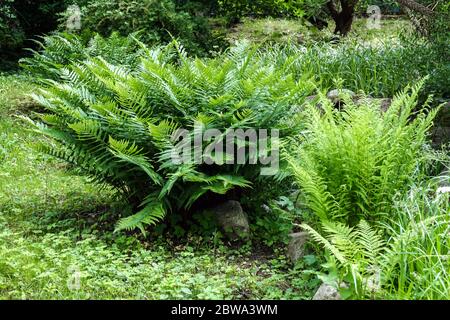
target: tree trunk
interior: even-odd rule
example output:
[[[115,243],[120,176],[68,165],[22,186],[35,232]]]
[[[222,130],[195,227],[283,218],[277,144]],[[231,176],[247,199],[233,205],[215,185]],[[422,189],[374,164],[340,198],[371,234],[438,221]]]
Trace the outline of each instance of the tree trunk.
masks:
[[[351,30],[352,25],[353,21],[353,9],[351,10],[344,10],[338,14],[335,20],[336,27],[335,28],[334,32],[335,34],[339,34],[343,36],[346,36]]]
[[[329,1],[327,4],[331,16],[335,22],[336,26],[334,32],[335,34],[339,34],[345,37],[351,30],[352,25],[353,21],[354,11],[355,6],[358,1],[346,0],[341,0],[341,11],[339,12],[336,7],[333,1]]]

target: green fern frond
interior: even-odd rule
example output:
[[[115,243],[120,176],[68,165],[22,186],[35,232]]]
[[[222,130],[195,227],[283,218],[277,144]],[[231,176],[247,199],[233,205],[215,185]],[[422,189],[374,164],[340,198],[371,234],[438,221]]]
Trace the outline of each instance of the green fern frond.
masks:
[[[136,228],[140,229],[143,234],[146,234],[144,226],[147,225],[155,225],[159,221],[163,219],[166,213],[163,203],[155,200],[151,200],[151,201],[147,199],[144,203],[145,204],[144,208],[137,213],[119,220],[116,226],[115,232],[122,230],[132,230]]]

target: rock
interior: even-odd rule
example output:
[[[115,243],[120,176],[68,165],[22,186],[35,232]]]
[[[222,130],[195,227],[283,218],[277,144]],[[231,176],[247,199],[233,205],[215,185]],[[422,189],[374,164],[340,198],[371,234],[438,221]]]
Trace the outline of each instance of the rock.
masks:
[[[327,97],[333,104],[337,104],[343,101],[344,96],[348,96],[353,99],[354,97],[355,99],[356,95],[353,91],[346,89],[336,89],[332,90],[327,93]]]
[[[232,200],[230,200],[217,206],[212,210],[216,218],[218,224],[223,230],[226,236],[232,240],[236,240],[241,238],[245,238],[249,236],[249,232],[250,230],[247,216],[244,212],[239,202]]]
[[[388,110],[392,103],[392,99],[388,98],[378,98],[364,97],[360,99],[359,98],[356,102],[355,101],[356,105],[370,104],[372,104],[372,103],[380,106],[380,110],[383,112],[385,112]]]
[[[438,149],[443,145],[450,143],[450,102],[447,102],[442,108],[439,113],[435,118],[433,127],[431,131],[433,146]]]
[[[381,270],[377,270],[377,272],[367,278],[366,286],[366,290],[371,293],[373,294],[380,291],[381,290],[380,271]]]
[[[322,283],[322,284],[317,291],[313,297],[312,300],[342,300],[341,296],[338,290],[334,287],[328,284]]]
[[[381,111],[386,112],[388,110],[392,103],[392,99],[388,98],[384,98],[379,100],[381,101],[380,106]]]
[[[287,250],[287,255],[292,262],[294,263],[304,256],[305,252],[305,243],[307,242],[308,238],[308,233],[306,232],[296,232],[298,233],[294,233],[290,234],[290,239]]]

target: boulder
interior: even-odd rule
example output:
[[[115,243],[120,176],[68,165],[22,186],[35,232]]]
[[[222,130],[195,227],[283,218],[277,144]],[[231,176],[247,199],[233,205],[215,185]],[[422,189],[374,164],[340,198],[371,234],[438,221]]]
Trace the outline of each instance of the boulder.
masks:
[[[317,291],[313,297],[312,300],[342,300],[341,296],[338,290],[334,287],[328,284],[322,283],[322,284]]]
[[[294,263],[296,262],[305,255],[305,245],[308,239],[308,233],[306,232],[299,232],[295,233],[291,233],[290,235],[290,239],[287,250],[287,255],[292,262]]]
[[[247,215],[244,212],[239,202],[234,200],[229,200],[215,207],[213,210],[217,222],[219,226],[224,232],[227,237],[232,240],[236,240],[241,238],[245,238],[249,236],[250,229]]]
[[[388,110],[392,103],[392,99],[390,98],[378,98],[364,97],[359,99],[355,102],[356,104],[357,105],[370,104],[374,103],[373,104],[379,105],[380,109],[382,112],[386,112]]]
[[[353,91],[346,89],[336,89],[332,90],[327,93],[327,97],[333,104],[337,104],[343,101],[344,96],[348,96],[353,99],[354,97],[355,99],[356,95]]]

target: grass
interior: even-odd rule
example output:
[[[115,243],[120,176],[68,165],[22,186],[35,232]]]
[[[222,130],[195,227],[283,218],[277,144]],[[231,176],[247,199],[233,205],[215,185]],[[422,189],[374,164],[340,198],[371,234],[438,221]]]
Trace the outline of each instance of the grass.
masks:
[[[446,79],[448,64],[443,56],[435,52],[430,44],[416,37],[411,36],[412,27],[409,21],[400,19],[396,20],[382,20],[380,29],[367,29],[367,19],[356,19],[352,30],[348,37],[335,42],[332,32],[334,27],[332,21],[327,29],[320,31],[314,31],[298,20],[272,19],[252,19],[246,18],[229,33],[232,40],[244,39],[267,47],[268,54],[266,58],[276,63],[278,68],[285,68],[290,65],[290,70],[299,79],[306,74],[314,77],[322,89],[332,89],[340,85],[355,92],[362,91],[367,94],[376,97],[392,97],[407,85],[412,84],[429,74],[432,74],[423,92],[425,96],[432,93],[436,97],[448,96],[448,90],[441,79]]]
[[[281,250],[261,257],[256,257],[250,244],[239,251],[189,235],[184,243],[174,243],[168,238],[160,238],[144,241],[140,236],[121,233],[112,233],[113,225],[109,220],[110,210],[123,210],[110,190],[101,190],[82,177],[71,175],[62,163],[37,153],[34,147],[41,139],[26,130],[23,124],[14,116],[24,113],[31,113],[35,107],[26,95],[36,89],[27,78],[20,76],[0,76],[0,292],[0,299],[238,299],[309,299],[318,285],[318,280],[312,275],[303,273],[302,265],[307,262],[301,261],[295,268],[289,264]]]
[[[286,43],[303,44],[310,42],[314,37],[317,41],[317,36],[325,36],[311,30],[303,23],[297,20],[287,19],[275,19],[270,17],[261,19],[251,18],[243,18],[241,23],[232,28],[228,33],[227,40],[233,43],[234,41],[245,39],[257,44],[272,43],[277,43],[282,44]]]
[[[413,186],[404,199],[399,199],[396,207],[397,215],[393,217],[389,227],[392,234],[390,242],[390,251],[387,256],[382,276],[385,283],[384,298],[395,299],[431,300],[444,299],[450,299],[450,243],[449,239],[450,227],[450,193],[436,193],[438,186],[437,181],[432,181],[418,185]],[[442,176],[443,181],[450,182],[450,176]]]
[[[238,40],[246,39],[257,44],[273,43],[284,44],[298,44],[308,46],[325,41],[330,41],[333,37],[334,21],[328,20],[328,27],[320,31],[310,27],[309,24],[295,19],[278,19],[267,17],[269,18],[243,18],[241,22],[229,30],[227,38],[232,43]],[[349,39],[357,39],[360,44],[381,44],[385,41],[398,41],[401,35],[411,34],[414,28],[408,19],[393,19],[381,20],[378,28],[374,28],[368,27],[368,19],[364,18],[356,18],[352,26],[352,29],[348,36]]]

